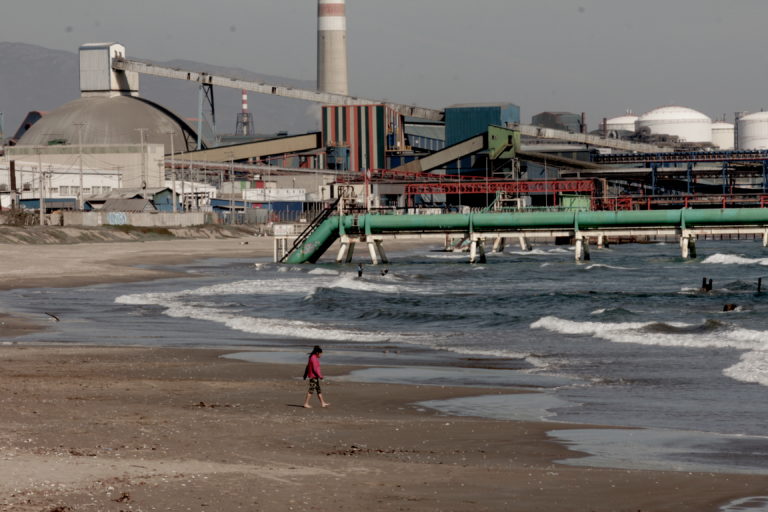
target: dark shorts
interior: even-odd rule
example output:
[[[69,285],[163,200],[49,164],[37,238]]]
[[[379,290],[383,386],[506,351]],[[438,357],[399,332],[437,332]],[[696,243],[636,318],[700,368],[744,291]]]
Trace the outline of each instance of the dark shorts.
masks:
[[[317,392],[318,394],[322,393],[321,389],[320,380],[319,378],[310,378],[309,381],[309,389],[308,391],[311,395],[313,392]]]

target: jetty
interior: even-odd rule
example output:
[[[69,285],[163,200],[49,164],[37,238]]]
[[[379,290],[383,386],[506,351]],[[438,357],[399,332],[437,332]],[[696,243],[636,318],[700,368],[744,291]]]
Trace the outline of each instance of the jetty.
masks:
[[[466,239],[469,245],[469,262],[474,263],[484,262],[487,247],[499,252],[509,240],[518,240],[523,251],[530,248],[530,240],[567,238],[574,244],[575,261],[590,260],[590,243],[603,246],[609,237],[623,238],[644,237],[676,237],[679,241],[681,258],[696,258],[696,240],[703,237],[732,236],[762,237],[763,246],[768,247],[768,208],[684,209],[672,210],[627,211],[538,211],[427,214],[345,213],[328,209],[288,244],[286,235],[275,238],[275,261],[292,264],[315,263],[339,240],[339,248],[336,258],[337,263],[350,262],[356,245],[363,244],[367,246],[372,264],[388,263],[384,247],[385,240],[402,239]]]

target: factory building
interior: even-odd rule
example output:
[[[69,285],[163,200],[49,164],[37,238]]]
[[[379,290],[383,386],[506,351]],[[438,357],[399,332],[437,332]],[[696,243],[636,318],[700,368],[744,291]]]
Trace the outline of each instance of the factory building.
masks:
[[[583,115],[567,112],[542,112],[532,117],[532,125],[566,131],[572,133],[586,133],[586,124]]]
[[[384,105],[354,105],[352,106],[324,106],[322,110],[322,140],[327,152],[327,167],[331,169],[357,171],[368,169],[384,169],[387,165],[388,153],[399,152],[406,150],[403,118],[399,113]]]

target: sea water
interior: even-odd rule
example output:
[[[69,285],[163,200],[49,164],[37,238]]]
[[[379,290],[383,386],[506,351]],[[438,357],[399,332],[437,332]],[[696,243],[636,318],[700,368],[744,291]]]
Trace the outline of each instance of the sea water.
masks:
[[[474,414],[521,419],[544,406],[541,416],[551,421],[639,427],[660,432],[692,432],[750,439],[741,452],[766,454],[764,436],[768,436],[768,294],[757,293],[757,278],[768,278],[768,248],[751,241],[698,242],[699,259],[682,260],[677,244],[627,244],[592,250],[592,261],[577,263],[570,247],[541,245],[526,253],[509,247],[505,253],[488,255],[487,263],[470,265],[466,253],[437,252],[427,248],[392,254],[388,266],[366,266],[360,279],[355,264],[277,265],[264,260],[210,260],[181,267],[190,277],[138,283],[90,286],[81,288],[12,290],[0,293],[0,307],[31,316],[50,312],[61,318],[46,331],[21,340],[125,345],[246,347],[285,351],[301,356],[311,345],[320,344],[327,350],[325,362],[367,362],[399,367],[400,381],[437,379],[426,366],[485,368],[493,377],[442,371],[440,384],[484,382],[495,387],[537,387],[548,396],[538,404],[464,404],[465,410]],[[382,372],[359,378],[398,380],[397,374]],[[719,465],[715,456],[695,461],[697,465]],[[703,277],[713,280],[712,291],[700,291]],[[588,444],[587,439],[565,438],[563,442]],[[462,406],[457,402],[442,409],[454,413]],[[735,311],[723,311],[724,304],[737,304]],[[751,457],[750,470],[762,464]]]

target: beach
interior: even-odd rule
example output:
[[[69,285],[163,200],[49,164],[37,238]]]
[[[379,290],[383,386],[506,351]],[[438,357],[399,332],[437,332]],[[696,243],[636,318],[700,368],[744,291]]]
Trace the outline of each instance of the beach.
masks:
[[[306,388],[302,365],[254,363],[220,357],[242,349],[92,346],[34,343],[34,328],[43,333],[53,318],[2,316],[4,345],[0,346],[0,458],[0,509],[25,511],[82,510],[368,510],[665,511],[716,511],[736,499],[768,493],[768,475],[581,467],[556,462],[579,455],[551,438],[552,423],[533,421],[505,421],[443,414],[418,403],[469,396],[520,393],[509,388],[411,385],[356,382],[341,378],[360,367],[334,364],[332,350],[323,355],[324,394],[331,407],[301,408]],[[213,258],[265,258],[272,253],[271,239],[250,237],[242,239],[192,240],[63,245],[2,245],[5,263],[0,278],[1,288],[74,286],[167,278],[184,272],[150,267]],[[558,424],[557,429],[581,429],[589,426]],[[24,342],[16,343],[11,336],[24,334]]]

